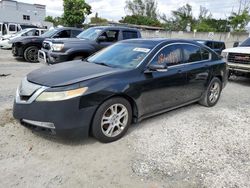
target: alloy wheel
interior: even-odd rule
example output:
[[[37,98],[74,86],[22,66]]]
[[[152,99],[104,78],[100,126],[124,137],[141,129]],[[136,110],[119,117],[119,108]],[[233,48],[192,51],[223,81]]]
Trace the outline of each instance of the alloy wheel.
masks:
[[[105,112],[102,117],[101,124],[101,128],[104,135],[108,137],[115,137],[121,134],[127,125],[128,123],[128,116],[129,116],[127,108],[124,105],[120,104],[114,104],[108,108]]]

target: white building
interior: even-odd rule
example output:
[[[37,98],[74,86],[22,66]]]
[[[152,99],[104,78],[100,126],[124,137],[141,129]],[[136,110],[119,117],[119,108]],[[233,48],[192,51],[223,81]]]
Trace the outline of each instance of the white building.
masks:
[[[51,24],[45,23],[44,20],[46,16],[46,7],[45,5],[35,4],[31,4],[19,2],[12,0],[0,0],[0,22],[7,22],[23,24],[30,24],[38,26],[51,26]]]

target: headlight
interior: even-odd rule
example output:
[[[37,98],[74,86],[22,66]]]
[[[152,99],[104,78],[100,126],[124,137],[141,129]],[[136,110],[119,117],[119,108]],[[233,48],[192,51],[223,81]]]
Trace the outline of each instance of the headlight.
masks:
[[[64,44],[60,43],[56,43],[58,44],[52,44],[51,49],[54,51],[60,51],[64,48]]]
[[[72,90],[57,92],[44,92],[40,95],[37,97],[36,101],[60,101],[69,99],[83,95],[88,89],[88,87],[83,87],[85,88],[80,88]]]
[[[221,55],[223,59],[224,62],[227,62],[227,58],[228,54],[227,52],[222,52]]]

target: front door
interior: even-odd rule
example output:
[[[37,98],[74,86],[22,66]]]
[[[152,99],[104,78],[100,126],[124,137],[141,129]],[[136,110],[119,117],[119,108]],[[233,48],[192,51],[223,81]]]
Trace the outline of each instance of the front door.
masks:
[[[175,107],[184,103],[185,102],[186,88],[187,81],[186,78],[187,74],[185,65],[182,62],[182,50],[180,44],[173,44],[175,45],[168,46],[162,49],[153,59],[151,63],[156,64],[167,63],[168,67],[167,71],[163,72],[155,71],[151,73],[144,73],[144,82],[142,85],[141,103],[143,107],[140,115],[145,115],[153,113],[169,108]]]
[[[117,42],[119,37],[119,30],[109,30],[105,31],[101,34],[97,40],[99,49],[101,49],[111,45]],[[100,39],[102,40],[99,40]]]

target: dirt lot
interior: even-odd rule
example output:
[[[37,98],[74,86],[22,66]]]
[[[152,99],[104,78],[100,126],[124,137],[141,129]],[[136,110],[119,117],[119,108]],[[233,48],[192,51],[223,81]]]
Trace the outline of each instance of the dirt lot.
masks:
[[[41,64],[31,64],[13,59],[10,51],[0,50],[0,161],[0,177],[1,187],[98,187],[102,188],[121,187],[146,187],[150,188],[167,187],[250,187],[250,79],[242,78],[235,78],[227,85],[217,106],[213,108],[206,108],[196,104],[185,107],[144,121],[131,127],[125,138],[110,144],[102,144],[92,139],[63,140],[44,136],[34,133],[21,126],[12,117],[12,104],[16,89],[22,77],[32,70],[41,67]]]

